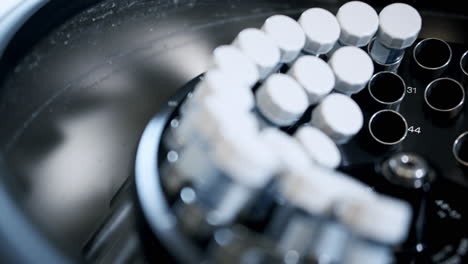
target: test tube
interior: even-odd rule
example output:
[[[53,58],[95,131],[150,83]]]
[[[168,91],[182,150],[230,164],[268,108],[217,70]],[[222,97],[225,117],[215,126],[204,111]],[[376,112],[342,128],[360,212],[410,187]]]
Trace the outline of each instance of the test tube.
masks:
[[[374,36],[378,29],[379,23],[378,15],[374,8],[366,3],[359,1],[350,1],[340,7],[336,15],[339,24],[341,29],[341,34],[333,49],[327,54],[330,58],[334,51],[344,46],[351,46],[362,47],[368,45]]]
[[[281,57],[280,49],[272,38],[263,31],[258,29],[252,28],[248,28],[243,30],[239,33],[235,39],[232,44],[236,47],[248,57],[252,60],[257,67],[259,72],[259,76],[260,80],[266,79],[271,73],[275,71],[280,61]]]
[[[291,173],[293,171],[308,169],[314,163],[298,140],[282,131],[276,128],[271,127],[263,129],[260,133],[260,139],[263,141],[278,155],[279,165],[278,175],[283,175]],[[265,226],[265,223],[268,223],[271,214],[271,210],[275,204],[277,189],[277,182],[273,182],[268,188],[264,190],[256,200],[256,202],[248,210],[243,218],[249,227],[263,230]]]
[[[273,152],[255,136],[250,134],[240,133],[235,136],[229,135],[223,138],[217,138],[212,151],[207,152],[206,158],[211,160],[213,167],[208,175],[195,176],[188,197],[182,197],[175,206],[175,210],[182,228],[195,237],[205,237],[210,236],[215,228],[232,223],[239,214],[242,209],[246,208],[248,204],[267,184],[271,180],[278,168],[278,162]]]
[[[196,176],[203,175],[210,175],[212,167],[211,161],[205,158],[207,148],[197,141],[195,141],[185,146],[181,151],[176,151],[172,150],[167,153],[166,159],[161,168],[161,181],[171,200],[177,197],[183,188],[191,184]]]
[[[303,114],[309,105],[305,91],[303,89],[294,79],[287,75],[278,73],[272,75],[260,86],[256,92],[256,105],[260,116],[260,120],[267,120],[264,123],[265,126],[277,126],[281,127],[293,125]]]
[[[351,95],[357,93],[363,89],[373,74],[374,68],[372,61],[368,54],[361,49],[356,47],[349,46],[343,47],[335,51],[328,62],[335,75],[336,82],[335,86],[335,90],[346,95]]]
[[[294,136],[301,144],[311,159],[313,161],[318,165],[333,169],[337,168],[341,163],[341,155],[340,151],[333,140],[328,137],[327,135],[317,128],[310,126],[302,126],[295,132]]]
[[[205,74],[203,79],[196,86],[191,98],[186,100],[179,109],[179,117],[171,121],[168,129],[164,136],[164,142],[167,148],[173,150],[179,150],[192,139],[193,126],[197,124],[196,120],[201,112],[197,111],[200,105],[217,105],[216,101],[223,102],[219,105],[225,105],[227,108],[219,113],[232,112],[245,113],[249,112],[254,108],[255,104],[254,96],[248,86],[236,79],[230,74],[223,70],[217,69],[211,69]],[[218,119],[223,119],[221,115]],[[213,99],[206,99],[211,97]]]
[[[363,239],[354,239],[347,244],[346,252],[343,257],[343,264],[359,264],[364,263],[383,264],[387,264],[394,263],[393,255],[393,251],[391,247],[387,247],[383,246],[379,243]]]
[[[310,252],[317,248],[316,252],[321,256],[335,250],[339,246],[335,243],[332,245],[324,240],[330,236],[323,236],[322,230],[329,230],[331,235],[332,226],[336,227],[334,221],[329,221],[330,213],[334,203],[341,198],[348,199],[352,199],[356,197],[366,197],[371,194],[364,185],[358,183],[347,176],[325,168],[317,166],[312,166],[305,170],[292,171],[288,174],[284,175],[279,178],[279,189],[281,201],[275,209],[271,222],[267,229],[268,235],[273,239],[278,241],[278,247],[285,255],[289,252],[294,252],[300,258],[317,257]],[[333,236],[336,238],[335,242],[344,243],[346,241],[339,241],[339,236]]]
[[[225,102],[221,99],[215,96],[210,96],[199,102],[199,106],[185,116],[179,128],[173,131],[171,136],[183,147],[170,149],[167,158],[167,162],[163,164],[162,168],[163,174],[163,182],[171,194],[177,193],[180,189],[188,184],[193,180],[195,176],[209,174],[207,173],[195,173],[196,170],[207,171],[210,167],[209,159],[204,159],[206,152],[211,151],[214,146],[215,138],[221,138],[239,134],[253,135],[259,132],[259,128],[258,119],[252,112],[240,111],[228,101]]]
[[[283,15],[274,15],[266,19],[266,20],[261,28],[265,33],[273,39],[279,48],[281,54],[280,63],[290,63],[294,61],[299,55],[305,44],[306,38],[304,32],[299,24],[293,19],[287,16]]]
[[[312,166],[305,170],[293,171],[279,178],[280,203],[275,210],[270,224],[267,229],[269,236],[278,241],[278,246],[284,254],[292,252],[301,259],[315,261],[319,259],[323,260],[327,258],[338,261],[333,263],[339,263],[341,252],[347,240],[347,231],[331,217],[332,210],[337,201],[341,199],[351,200],[358,199],[370,199],[374,194],[368,190],[367,186],[341,173],[319,166]]]
[[[375,73],[376,72],[384,71],[397,72],[402,60],[403,60],[404,54],[399,57],[399,58],[392,62],[386,63],[381,63],[373,59],[374,69]],[[367,48],[367,53],[370,54],[375,42],[376,42],[376,38],[374,37],[368,45]]]
[[[212,263],[234,264],[245,263],[280,263],[294,257],[295,256],[281,256],[277,251],[272,242],[262,238],[261,236],[247,229],[240,226],[235,226],[231,228],[222,228],[214,232],[212,244],[208,247],[209,255],[207,262]]]
[[[327,10],[320,8],[310,8],[302,13],[298,21],[304,31],[306,38],[306,43],[304,47],[304,52],[317,56],[328,53],[334,46],[340,35],[340,26],[335,16]]]
[[[183,115],[192,110],[191,105],[194,106],[208,96],[213,95],[217,96],[221,100],[230,101],[235,103],[240,111],[253,109],[254,105],[254,98],[249,86],[242,80],[238,79],[226,70],[216,68],[210,70],[204,74],[203,78],[196,86],[192,94],[191,98],[187,98],[187,100],[181,107],[180,114]]]
[[[325,223],[321,227],[316,236],[308,256],[307,257],[308,263],[313,263],[334,264],[343,263],[344,259],[344,254],[348,243],[350,239],[350,233],[348,229],[341,223],[335,219],[330,219]]]
[[[333,71],[327,63],[318,57],[307,55],[305,55],[296,60],[290,69],[287,74],[296,79],[297,82],[303,87],[307,94],[310,105],[315,105],[328,94],[332,91],[335,86],[335,77]]]
[[[412,216],[411,207],[407,202],[393,198],[380,195],[373,199],[353,200],[342,200],[336,211],[338,219],[348,227],[352,231],[353,236],[349,243],[343,258],[343,263],[350,264],[366,263],[385,264],[392,263],[392,247],[396,246],[405,241],[408,235]]]
[[[232,45],[223,45],[218,47],[214,50],[212,55],[213,59],[213,67],[221,70],[227,74],[231,75],[233,79],[239,80],[240,82],[244,84],[248,87],[252,87],[256,84],[259,79],[259,72],[253,60],[248,57],[243,53],[239,49]]]
[[[332,93],[326,97],[322,101],[313,111],[310,123],[321,130],[331,138],[336,144],[344,144],[360,131],[364,122],[363,114],[358,104],[348,96],[336,93]]]
[[[280,170],[284,173],[287,173],[291,171],[304,169],[309,168],[313,160],[309,156],[305,149],[297,139],[276,128],[266,128],[260,132],[261,138],[277,153],[280,160],[282,169]]]
[[[379,65],[393,68],[385,70],[393,70],[398,66],[393,66],[401,61],[405,53],[405,49],[411,46],[417,38],[422,26],[422,19],[417,10],[409,5],[401,3],[395,3],[387,6],[379,13],[379,29],[375,41],[371,42],[369,48],[372,59]]]

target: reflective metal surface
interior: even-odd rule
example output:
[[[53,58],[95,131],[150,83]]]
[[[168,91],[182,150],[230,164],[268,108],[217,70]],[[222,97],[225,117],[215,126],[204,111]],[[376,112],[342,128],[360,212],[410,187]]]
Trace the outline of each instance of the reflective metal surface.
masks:
[[[278,13],[297,15],[305,8],[320,5],[334,11],[344,1],[290,1],[268,0],[246,1],[185,0],[123,1],[102,1],[62,23],[60,27],[45,35],[21,61],[18,65],[12,65],[0,89],[0,147],[13,178],[21,192],[21,202],[41,228],[56,241],[73,252],[80,253],[83,246],[111,210],[110,201],[123,182],[132,174],[136,147],[144,127],[154,114],[179,87],[206,70],[210,63],[211,52],[217,45],[230,43],[237,33],[245,27],[258,27],[267,16]],[[437,13],[423,13],[425,23],[421,37],[436,37],[453,42],[466,42],[466,18],[462,15],[448,17]]]

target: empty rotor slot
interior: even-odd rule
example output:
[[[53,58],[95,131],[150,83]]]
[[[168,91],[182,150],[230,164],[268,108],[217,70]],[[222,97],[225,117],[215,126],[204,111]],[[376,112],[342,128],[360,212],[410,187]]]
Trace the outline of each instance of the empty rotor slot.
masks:
[[[465,98],[465,93],[464,89],[460,83],[450,78],[439,78],[430,83],[427,87],[425,91],[424,97],[427,104],[430,108],[436,111],[441,112],[447,112],[458,111],[462,106],[464,102]]]
[[[462,56],[460,62],[460,67],[464,76],[464,78],[468,78],[468,51],[466,51]]]
[[[455,141],[453,147],[453,154],[457,161],[464,166],[468,166],[468,131],[460,135]]]
[[[381,110],[372,116],[369,122],[369,131],[373,139],[377,141],[378,143],[391,146],[401,143],[406,137],[408,128],[407,123],[404,117],[399,113],[393,110]]]
[[[374,75],[369,82],[368,87],[369,92],[372,98],[379,103],[385,105],[389,106],[393,105],[398,104],[402,101],[405,95],[406,91],[406,86],[404,80],[398,75],[392,72],[384,71],[385,72],[380,72]]]
[[[429,38],[421,41],[417,44],[413,51],[413,57],[418,66],[424,69],[429,70],[438,70],[447,67],[451,60],[452,56],[452,51],[448,43],[442,40],[435,38]]]

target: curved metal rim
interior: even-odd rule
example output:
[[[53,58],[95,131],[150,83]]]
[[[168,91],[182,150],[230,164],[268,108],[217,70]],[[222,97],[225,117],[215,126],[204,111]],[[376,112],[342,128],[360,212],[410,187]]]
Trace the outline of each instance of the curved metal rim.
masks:
[[[451,78],[443,77],[445,78],[439,78],[435,80],[428,84],[425,90],[424,95],[424,99],[427,105],[432,109],[439,112],[450,112],[455,111],[463,106],[465,99],[465,91],[462,85],[457,81]],[[455,106],[449,109],[441,109],[433,106],[429,101],[427,97],[428,97],[428,92],[432,85],[437,82],[438,82],[443,80],[448,80],[454,82],[461,89],[462,93],[462,97],[459,103]]]
[[[2,215],[0,218],[0,242],[2,246],[0,249],[1,260],[20,263],[37,263],[39,259],[43,263],[75,263],[73,256],[69,256],[58,248],[36,227],[27,214],[18,204],[19,197],[11,188],[11,184],[5,176],[9,174],[3,161],[3,153],[0,153],[0,206]],[[13,47],[16,45],[11,41],[31,18],[42,8],[47,6],[50,0],[22,0],[15,5],[0,19],[0,58],[3,58],[3,53],[8,46]]]
[[[37,11],[50,0],[24,0],[19,2],[14,6],[13,6],[5,16],[1,18],[0,23],[0,58],[2,54],[5,47],[7,46],[11,39],[20,27]]]
[[[377,141],[379,143],[384,145],[391,146],[401,143],[407,136],[408,125],[406,119],[398,112],[393,110],[387,109],[383,110],[381,110],[373,114],[369,121],[368,128],[369,131],[373,139]],[[390,112],[395,114],[401,118],[404,123],[405,127],[405,132],[403,136],[397,141],[393,142],[386,142],[381,140],[376,137],[372,130],[372,124],[375,117],[383,113],[384,112]]]
[[[400,103],[404,98],[406,94],[406,84],[402,78],[397,74],[393,72],[389,71],[382,71],[373,75],[369,81],[367,87],[368,85],[368,90],[372,98],[376,101],[381,104],[387,105],[388,106]],[[396,100],[389,102],[383,101],[379,99],[373,94],[371,86],[372,82],[374,79],[383,74],[390,74],[395,76],[400,80],[403,85],[403,92],[401,96]]]
[[[169,121],[171,116],[186,96],[200,79],[200,76],[186,84],[172,99],[167,105],[160,110],[150,121],[144,131],[138,146],[135,164],[135,183],[137,192],[137,196],[145,218],[151,230],[163,244],[166,250],[173,256],[183,263],[201,263],[203,258],[196,246],[178,229],[175,216],[171,211],[169,207],[168,202],[163,192],[160,180],[158,159],[162,136],[164,129]]]
[[[443,68],[448,66],[450,63],[452,59],[452,50],[449,44],[445,41],[441,39],[437,38],[427,38],[422,40],[414,47],[413,52],[413,59],[417,64],[420,67],[426,70],[436,71],[437,70],[443,69]],[[420,63],[416,56],[416,52],[423,43],[429,41],[435,41],[433,40],[439,41],[444,44],[448,48],[449,52],[449,56],[447,60],[443,65],[436,67],[428,67]]]
[[[461,70],[465,76],[468,76],[468,71],[465,70],[465,67],[463,67],[463,62],[464,60],[468,60],[468,49],[462,56],[460,60],[460,66]],[[468,66],[468,61],[466,62],[467,64]]]
[[[464,166],[468,166],[468,160],[465,160],[461,159],[458,153],[457,149],[462,140],[468,140],[468,131],[467,131],[458,136],[453,145],[452,150],[454,156],[457,161]]]

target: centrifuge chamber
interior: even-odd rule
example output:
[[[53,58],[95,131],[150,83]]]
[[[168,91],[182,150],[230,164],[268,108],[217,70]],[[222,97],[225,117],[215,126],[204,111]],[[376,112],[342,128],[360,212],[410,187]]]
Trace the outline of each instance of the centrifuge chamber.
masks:
[[[50,263],[82,260],[84,247],[112,210],[116,194],[127,183],[132,181],[136,148],[144,128],[150,119],[180,87],[207,69],[212,50],[219,45],[230,43],[239,31],[247,27],[259,27],[267,16],[279,13],[296,16],[308,8],[318,6],[334,11],[345,1],[271,0],[242,1],[238,0],[180,0],[36,1],[24,0],[22,4],[15,5],[4,14],[0,14],[0,51],[5,47],[0,63],[0,115],[1,119],[0,134],[1,165],[0,176],[1,213],[0,222],[0,255],[4,263],[40,261]],[[421,11],[425,23],[420,37],[437,37],[453,43],[467,44],[468,14],[461,1],[413,1],[408,1]],[[367,1],[378,9],[392,1]]]

